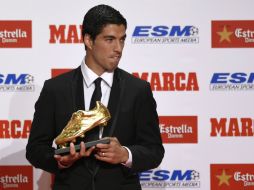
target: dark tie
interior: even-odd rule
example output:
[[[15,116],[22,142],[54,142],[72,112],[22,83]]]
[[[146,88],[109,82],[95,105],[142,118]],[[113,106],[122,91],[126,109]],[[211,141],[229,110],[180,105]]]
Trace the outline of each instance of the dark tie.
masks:
[[[96,101],[100,101],[101,99],[102,94],[101,89],[101,80],[103,80],[99,77],[94,81],[95,87],[95,89],[92,96],[90,104],[90,110],[96,107]],[[94,140],[98,140],[99,136],[99,126],[96,126],[96,127],[86,133],[85,136],[86,142],[92,141]],[[95,156],[93,155],[92,155],[86,159],[86,163],[89,170],[92,174],[94,178],[94,173],[96,166],[96,161],[93,157]]]
[[[100,77],[98,78],[94,81],[95,87],[95,89],[92,96],[90,104],[90,108],[89,108],[90,110],[94,108],[96,105],[96,101],[100,101],[101,99],[102,94],[101,89],[101,80],[102,80]]]
[[[94,108],[95,108],[96,104],[96,101],[100,101],[101,99],[102,94],[101,89],[101,81],[102,79],[100,77],[98,78],[94,81],[95,87],[94,92],[93,92],[90,104],[90,108],[89,108],[90,110]],[[86,141],[98,140],[99,136],[99,126],[96,126],[96,127],[86,133],[87,139],[86,137]]]

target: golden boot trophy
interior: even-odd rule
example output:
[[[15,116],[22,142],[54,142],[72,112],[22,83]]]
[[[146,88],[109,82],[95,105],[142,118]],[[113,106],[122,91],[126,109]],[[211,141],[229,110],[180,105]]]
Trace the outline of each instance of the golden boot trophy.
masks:
[[[60,149],[55,150],[55,154],[64,154],[69,153],[69,147],[66,146],[68,146],[70,142],[76,142],[76,138],[80,137],[84,137],[86,132],[98,126],[105,126],[107,125],[107,121],[111,118],[111,116],[108,110],[100,101],[96,101],[96,106],[94,109],[87,111],[79,110],[73,113],[71,118],[65,127],[60,134],[56,137],[55,142],[58,146],[59,144]],[[109,138],[105,138],[98,140],[85,143],[86,147],[87,148],[95,145],[99,143],[109,143]],[[75,145],[75,149],[78,150],[80,149],[80,145]]]

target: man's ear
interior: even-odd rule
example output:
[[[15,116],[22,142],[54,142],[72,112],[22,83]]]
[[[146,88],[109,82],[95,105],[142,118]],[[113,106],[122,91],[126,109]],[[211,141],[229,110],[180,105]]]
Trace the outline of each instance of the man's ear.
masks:
[[[90,35],[89,34],[85,34],[84,36],[84,40],[83,38],[85,46],[89,49],[92,49],[93,44],[93,40],[92,40]]]

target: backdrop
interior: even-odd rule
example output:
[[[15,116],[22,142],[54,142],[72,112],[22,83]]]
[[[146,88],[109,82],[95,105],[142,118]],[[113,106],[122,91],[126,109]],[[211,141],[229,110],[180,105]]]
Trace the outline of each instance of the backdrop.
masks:
[[[164,145],[166,151],[164,159],[159,167],[140,174],[140,179],[143,189],[156,190],[168,189],[237,190],[243,189],[248,190],[254,188],[253,135],[254,121],[253,101],[254,89],[254,67],[253,63],[254,31],[254,0],[241,1],[235,0],[159,0],[155,1],[143,0],[136,1],[132,0],[124,1],[110,0],[106,1],[90,0],[53,0],[36,1],[28,0],[1,1],[0,24],[0,189],[17,190],[37,189],[44,190],[50,189],[51,181],[51,175],[38,169],[33,168],[25,158],[25,150],[33,116],[34,106],[45,80],[52,77],[52,69],[56,72],[63,72],[67,69],[75,68],[79,66],[85,54],[84,46],[81,37],[81,24],[85,13],[93,6],[102,3],[110,5],[119,10],[128,20],[127,39],[120,67],[137,76],[150,82],[157,104],[157,109],[160,119],[160,127]]]

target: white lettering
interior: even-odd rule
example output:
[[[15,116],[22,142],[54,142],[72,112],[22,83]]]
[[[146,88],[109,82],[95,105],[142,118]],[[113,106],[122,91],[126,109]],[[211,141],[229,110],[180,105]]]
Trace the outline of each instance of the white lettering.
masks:
[[[11,31],[3,30],[5,31],[0,31],[0,38],[27,38],[27,32],[25,31],[20,30],[22,29],[16,29],[15,31]]]
[[[240,173],[242,172],[235,172],[234,177],[235,180],[238,181],[245,181],[243,182],[248,181],[249,182],[254,181],[254,174],[248,174],[250,173],[242,174]]]
[[[160,124],[160,127],[161,133],[171,133],[176,134],[189,133],[193,133],[192,127],[185,124],[184,124],[180,126],[172,126],[174,125],[167,126],[164,124]]]
[[[9,184],[16,183],[28,183],[28,177],[26,176],[21,175],[23,174],[18,174],[15,176],[11,176],[7,175],[3,176],[0,177],[0,182],[3,183]]]

